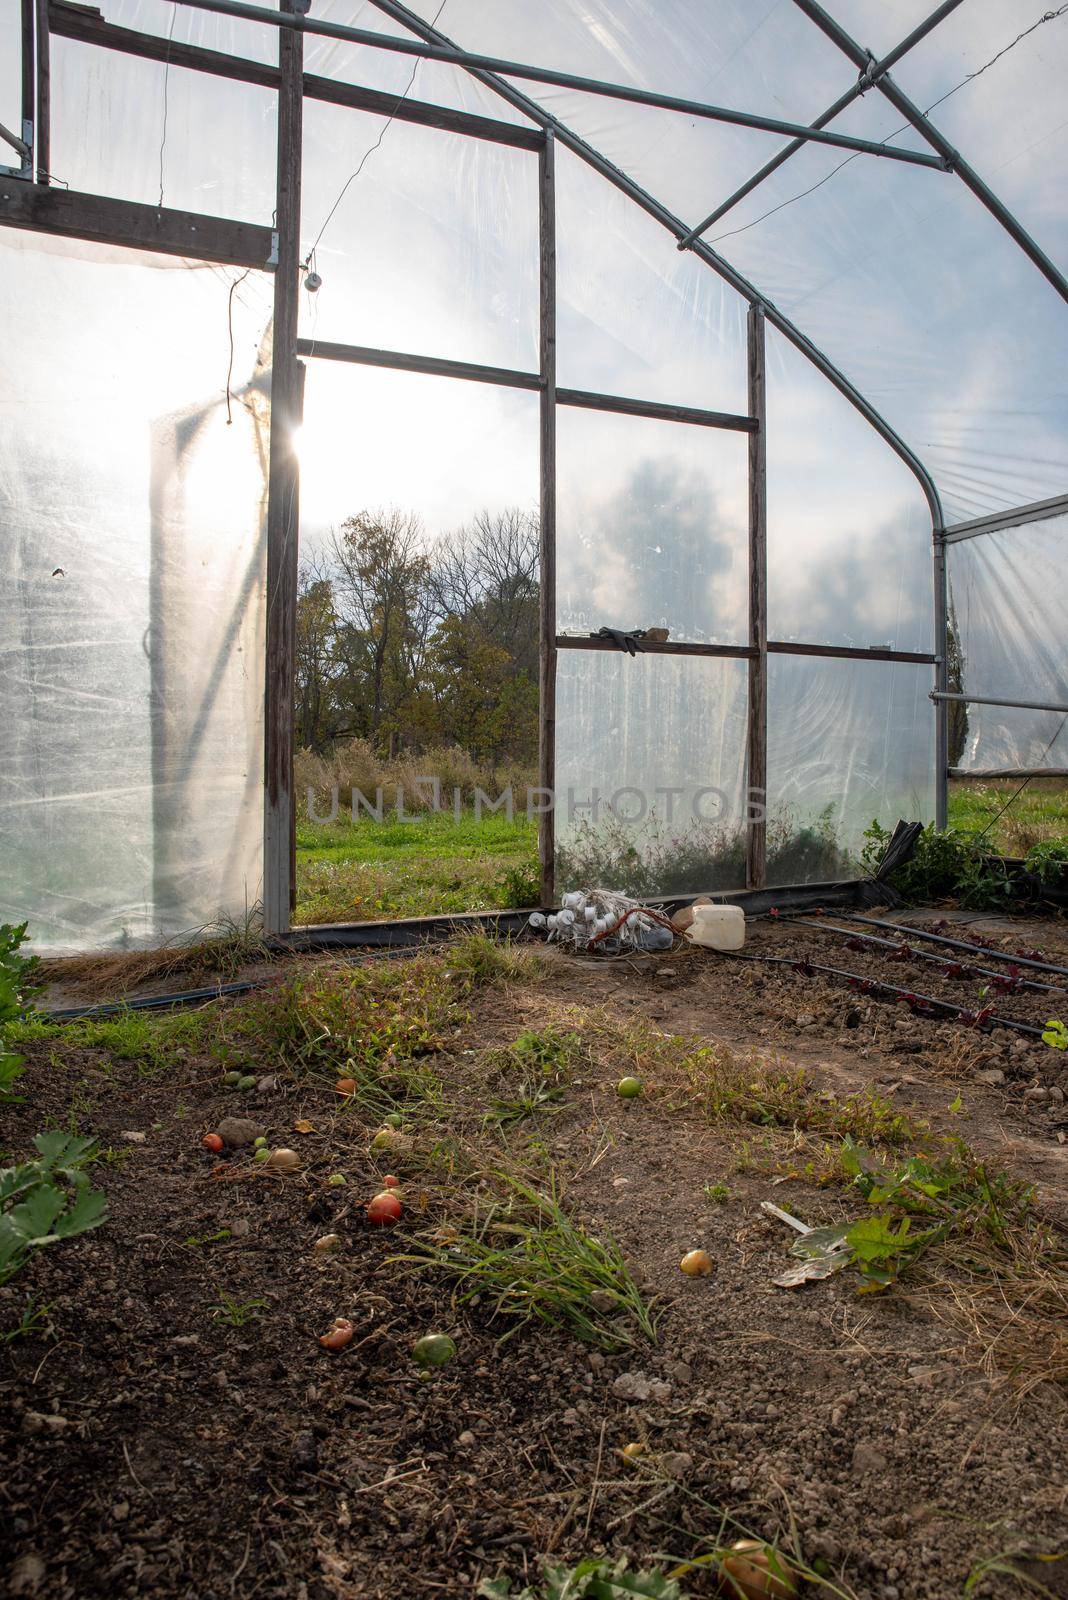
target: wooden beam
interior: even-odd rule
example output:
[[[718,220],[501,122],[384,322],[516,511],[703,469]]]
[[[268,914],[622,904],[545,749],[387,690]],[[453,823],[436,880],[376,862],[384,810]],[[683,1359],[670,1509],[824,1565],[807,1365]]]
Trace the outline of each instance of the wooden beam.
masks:
[[[36,66],[36,112],[34,146],[34,167],[38,184],[46,186],[50,185],[50,117],[51,99],[50,76],[50,50],[48,0],[36,0],[36,31],[35,44]]]
[[[758,427],[754,417],[708,410],[693,407],[635,399],[601,393],[559,388],[557,392],[557,402],[562,405],[688,424],[752,433]]]
[[[291,845],[293,810],[294,679],[298,563],[299,479],[296,436],[301,407],[301,377],[297,354],[300,271],[299,236],[301,201],[303,35],[298,30],[280,29],[276,210],[278,254],[274,299],[271,416],[267,526],[265,731],[264,760],[264,925],[267,935],[285,934],[290,926]],[[284,10],[295,11],[300,0],[281,0]]]
[[[531,390],[540,390],[544,381],[539,374],[487,366],[450,359],[424,356],[403,352],[302,338],[298,342],[298,354],[304,357],[337,361]]]
[[[924,664],[935,664],[937,658],[933,653],[901,651],[883,647],[851,647],[768,640],[766,647],[769,653],[843,659]]]
[[[749,643],[755,654],[749,661],[748,680],[746,847],[746,888],[762,889],[766,882],[767,729],[767,536],[765,331],[763,307],[754,304],[749,308],[747,326],[748,409],[758,426],[749,436]]]
[[[35,0],[21,0],[20,18],[21,70],[21,136],[24,142],[30,146],[29,155],[23,158],[21,169],[25,177],[32,178],[34,169],[33,154],[34,131],[36,119],[35,109],[36,89],[35,20],[36,5]]]
[[[730,659],[749,660],[756,656],[756,648],[745,646],[709,644],[684,641],[651,641],[641,640],[639,653]],[[563,634],[555,636],[556,649],[589,650],[622,653],[611,640],[588,636]]]
[[[930,653],[897,651],[892,649],[837,646],[766,640],[766,653],[862,661],[891,661],[915,664],[933,664],[936,658]],[[641,641],[643,653],[653,653],[756,660],[760,654],[758,645],[720,645],[681,640],[670,640],[662,642]],[[557,649],[568,649],[616,651],[617,647],[609,640],[580,635],[565,635],[556,636]]]
[[[60,236],[196,259],[266,269],[273,267],[274,237],[271,229],[262,226],[46,186],[0,175],[0,224]]]
[[[540,566],[539,603],[539,787],[553,796],[556,780],[555,710],[556,696],[556,327],[555,138],[548,132],[539,159],[540,353]],[[539,856],[542,905],[553,905],[555,897],[555,816],[552,807],[539,816]]]
[[[50,8],[53,32],[66,38],[177,67],[275,89],[281,81],[278,66],[109,24],[95,9],[53,2]],[[535,151],[541,148],[545,137],[540,129],[455,110],[320,76],[303,74],[303,94],[308,98],[501,144]]]

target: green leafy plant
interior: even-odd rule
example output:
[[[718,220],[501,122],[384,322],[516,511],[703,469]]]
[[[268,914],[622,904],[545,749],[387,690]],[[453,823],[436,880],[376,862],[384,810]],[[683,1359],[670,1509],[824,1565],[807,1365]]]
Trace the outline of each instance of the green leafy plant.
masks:
[[[24,1016],[31,1007],[32,998],[41,990],[35,979],[38,958],[24,956],[19,953],[27,937],[27,926],[25,922],[19,925],[0,924],[0,1029]],[[5,1048],[2,1031],[0,1031],[0,1103],[20,1103],[22,1098],[14,1092],[14,1085],[25,1070],[23,1057]]]
[[[52,1304],[41,1304],[32,1295],[28,1300],[21,1314],[18,1322],[11,1327],[0,1332],[0,1344],[10,1344],[20,1339],[51,1331],[51,1318]]]
[[[1044,1043],[1053,1049],[1064,1050],[1068,1049],[1068,1030],[1063,1022],[1058,1019],[1048,1019],[1041,1036]]]
[[[256,1318],[268,1303],[263,1298],[253,1298],[242,1302],[225,1291],[216,1288],[220,1300],[208,1308],[212,1311],[212,1320],[236,1328],[243,1327]]]
[[[1068,842],[1053,840],[1045,840],[1032,845],[1028,850],[1024,858],[1025,869],[1035,877],[1044,888],[1058,886],[1068,871]]]
[[[571,1567],[544,1564],[542,1581],[535,1587],[529,1586],[513,1591],[508,1580],[502,1577],[483,1581],[477,1593],[484,1600],[620,1600],[627,1596],[645,1597],[649,1600],[685,1600],[678,1582],[658,1570],[629,1571],[626,1559],[614,1561],[588,1558]]]
[[[989,853],[982,837],[951,826],[940,831],[929,825],[920,835],[914,857],[890,874],[890,883],[910,902],[922,902],[951,898],[972,909],[1002,909],[1013,895],[1014,889],[1009,870],[1000,858]],[[865,832],[862,862],[870,871],[877,868],[891,839],[891,833],[875,820]]]
[[[97,1150],[92,1139],[70,1136],[62,1129],[36,1134],[34,1142],[39,1158],[0,1170],[0,1285],[14,1276],[36,1250],[95,1228],[105,1219],[107,1205],[105,1193],[92,1188],[84,1170]]]
[[[835,1264],[857,1267],[866,1290],[886,1289],[929,1248],[951,1237],[981,1237],[1010,1254],[1012,1230],[1022,1224],[1029,1212],[1032,1192],[1028,1186],[977,1161],[962,1144],[939,1158],[915,1156],[895,1167],[889,1167],[847,1137],[840,1157],[842,1170],[876,1214],[808,1231],[794,1242],[791,1253],[808,1260],[834,1259]]]

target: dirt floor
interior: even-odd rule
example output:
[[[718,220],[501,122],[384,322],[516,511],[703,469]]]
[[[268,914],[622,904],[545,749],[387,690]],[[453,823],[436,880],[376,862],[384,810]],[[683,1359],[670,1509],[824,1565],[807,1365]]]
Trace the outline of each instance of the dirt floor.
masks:
[[[337,962],[293,961],[259,994],[130,1028],[25,1031],[23,1104],[0,1109],[4,1159],[26,1159],[34,1132],[52,1125],[95,1135],[105,1155],[89,1172],[110,1206],[99,1230],[41,1252],[0,1294],[0,1329],[12,1328],[30,1297],[47,1312],[36,1330],[0,1345],[1,1517],[8,1593],[32,1595],[366,1600],[468,1595],[501,1573],[538,1594],[542,1564],[606,1555],[668,1572],[705,1554],[706,1563],[677,1574],[685,1595],[722,1594],[715,1553],[744,1533],[777,1543],[804,1592],[876,1600],[1067,1593],[1068,1527],[1068,1365],[1063,1228],[1068,1219],[1068,1054],[1030,1037],[930,1018],[818,974],[687,950],[672,956],[594,963],[551,951],[457,980],[450,953],[376,965],[388,987],[340,1016],[330,997],[343,982]],[[768,1200],[814,1226],[866,1211],[838,1161],[849,1131],[887,1162],[963,1140],[975,1159],[1036,1185],[1026,1234],[993,1271],[971,1234],[950,1237],[883,1293],[865,1293],[854,1269],[793,1289],[777,1287],[796,1233],[760,1207]],[[561,1200],[591,1240],[615,1241],[657,1325],[653,1344],[610,1294],[590,1312],[601,1344],[583,1343],[564,1328],[495,1315],[493,1287],[461,1306],[449,1275],[397,1260],[420,1245],[453,1252],[516,1177]],[[820,927],[763,920],[750,925],[745,953],[827,964],[980,1011],[988,980],[849,946]],[[1065,922],[970,918],[958,928],[1068,967]],[[260,1124],[271,1145],[296,1147],[301,1170],[282,1177],[253,1162],[248,1147],[213,1156],[200,1138],[235,1114]],[[997,994],[996,1012],[1037,1026],[1068,1013],[1068,992]],[[370,1229],[363,1208],[387,1171],[400,1174],[406,1214],[393,1231]],[[411,1361],[411,1343],[430,1330],[452,1334],[458,1354],[428,1380]],[[384,1105],[399,1106],[400,1134],[384,1152],[369,1148]],[[332,1355],[317,1340],[337,1316],[355,1324],[353,1343]],[[711,1277],[683,1277],[679,1259],[698,1246],[711,1255]],[[259,1075],[244,1094],[220,1083],[236,1062]],[[361,1091],[345,1100],[332,1087],[349,1062]],[[625,1072],[643,1082],[634,1101],[615,1092]],[[340,1235],[338,1254],[312,1248],[325,1233]]]

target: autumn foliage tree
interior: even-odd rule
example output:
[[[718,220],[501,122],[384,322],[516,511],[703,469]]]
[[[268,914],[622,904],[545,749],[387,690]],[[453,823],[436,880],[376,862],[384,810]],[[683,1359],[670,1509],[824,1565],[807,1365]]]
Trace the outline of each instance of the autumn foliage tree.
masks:
[[[537,745],[538,675],[538,527],[536,519],[517,509],[480,514],[468,525],[429,545],[418,518],[393,509],[355,513],[331,533],[320,556],[302,566],[298,600],[296,660],[296,735],[299,743],[323,754],[342,738],[363,737],[382,755],[456,744],[479,762],[533,761]]]

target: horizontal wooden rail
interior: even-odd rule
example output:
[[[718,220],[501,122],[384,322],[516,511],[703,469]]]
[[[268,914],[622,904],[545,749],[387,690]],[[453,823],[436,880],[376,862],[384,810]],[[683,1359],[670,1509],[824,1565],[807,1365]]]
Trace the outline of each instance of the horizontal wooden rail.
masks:
[[[713,411],[691,407],[558,387],[557,400],[559,404],[580,408],[751,433],[758,429],[757,420],[751,416]]]
[[[50,8],[51,34],[129,55],[277,90],[280,80],[277,66],[107,23],[97,9],[54,1]],[[545,143],[543,130],[526,125],[513,124],[327,78],[305,73],[303,79],[304,97],[527,150],[538,150]]]
[[[895,661],[920,665],[935,663],[935,656],[926,653],[818,645],[768,640],[767,653],[852,660]],[[755,646],[716,645],[677,640],[660,642],[639,640],[637,644],[641,652],[648,653],[754,659],[760,654]],[[562,634],[556,640],[558,648],[618,651],[618,647],[610,640],[580,635]]]
[[[665,641],[661,642],[641,640],[635,642],[639,653],[684,656],[722,658],[745,660],[754,658],[757,654],[755,647],[696,643],[680,641]],[[580,635],[557,634],[555,643],[558,649],[605,651],[623,654],[614,643],[609,640]]]
[[[536,391],[543,387],[539,374],[448,359],[321,340],[303,338],[298,341],[298,352],[300,356],[459,379]]]
[[[904,651],[880,647],[852,647],[769,640],[767,647],[769,653],[854,660],[864,660],[935,665],[938,659],[933,653]]]
[[[0,225],[200,260],[271,270],[275,264],[276,240],[270,227],[153,206],[32,183],[24,179],[0,176]]]

